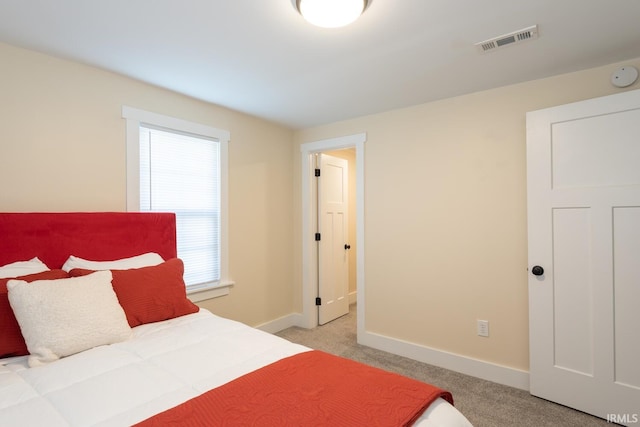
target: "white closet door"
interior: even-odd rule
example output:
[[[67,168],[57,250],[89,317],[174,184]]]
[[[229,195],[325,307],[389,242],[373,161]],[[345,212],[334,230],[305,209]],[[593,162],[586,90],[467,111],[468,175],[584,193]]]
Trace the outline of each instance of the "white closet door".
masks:
[[[530,386],[532,394],[627,426],[640,420],[640,204],[640,90],[527,113],[527,130],[530,350]]]
[[[319,295],[321,302],[319,309],[319,325],[323,324],[349,313],[348,249],[348,161],[343,159],[320,153],[320,167],[321,173],[318,186],[319,210],[318,214],[321,239],[319,243]]]

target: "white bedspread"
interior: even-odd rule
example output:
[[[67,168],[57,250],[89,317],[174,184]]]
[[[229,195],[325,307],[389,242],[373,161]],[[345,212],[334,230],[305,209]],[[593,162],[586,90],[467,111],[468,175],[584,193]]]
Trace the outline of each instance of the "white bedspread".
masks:
[[[203,308],[198,313],[134,328],[134,338],[126,342],[95,348],[37,368],[28,368],[25,357],[0,360],[0,426],[9,427],[48,426],[127,426],[140,421],[238,377],[282,358],[309,349],[234,321],[215,316]],[[452,406],[440,399],[432,405],[416,425],[423,426],[470,426],[467,420]]]

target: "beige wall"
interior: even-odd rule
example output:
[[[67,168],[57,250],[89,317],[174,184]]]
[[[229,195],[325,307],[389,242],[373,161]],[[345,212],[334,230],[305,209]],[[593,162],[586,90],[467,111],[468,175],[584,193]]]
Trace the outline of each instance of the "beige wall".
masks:
[[[365,148],[365,259],[366,331],[517,369],[528,370],[528,337],[525,112],[619,92],[610,82],[610,75],[620,65],[640,65],[639,59],[613,65],[439,101],[295,132],[296,144],[363,132],[368,133]],[[490,320],[490,338],[476,336],[476,319]],[[296,204],[300,203],[300,165],[295,166]],[[296,231],[300,228],[299,211],[296,207]],[[629,90],[640,88],[636,82]]]
[[[230,131],[229,160],[230,267],[231,277],[236,283],[230,295],[200,304],[219,314],[254,325],[290,314],[293,310],[291,261],[292,221],[292,131],[283,127],[88,66],[0,44],[0,62],[3,68],[0,85],[0,211],[124,211],[126,207],[125,122],[120,113],[123,105],[189,120]]]
[[[254,325],[301,311],[301,250],[300,143],[362,132],[369,136],[365,146],[366,330],[513,368],[528,370],[525,115],[527,111],[619,92],[609,84],[610,73],[619,65],[640,65],[637,60],[420,105],[296,132],[287,128],[87,66],[0,44],[2,75],[0,82],[0,211],[88,211],[125,209],[125,125],[120,113],[122,104],[230,130],[230,271],[236,283],[230,295],[201,304],[216,313]],[[491,338],[476,337],[476,319],[490,320]]]

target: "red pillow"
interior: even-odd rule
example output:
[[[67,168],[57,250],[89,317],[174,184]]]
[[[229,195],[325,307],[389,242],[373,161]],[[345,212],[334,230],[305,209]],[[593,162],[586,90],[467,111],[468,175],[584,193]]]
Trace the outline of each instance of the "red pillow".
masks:
[[[8,297],[7,282],[15,278],[2,278],[0,281],[0,358],[15,356],[28,355],[29,353],[19,326],[9,302]],[[69,277],[68,273],[62,270],[51,270],[42,272],[18,277],[14,279],[30,282],[37,280],[49,280],[60,279]]]
[[[166,261],[158,265],[134,269],[120,270],[111,270],[113,277],[112,282],[113,288],[126,315],[129,325],[133,327],[143,324],[155,322],[197,312],[200,308],[187,298],[185,284],[183,279],[184,267],[182,260],[175,258]],[[74,269],[69,272],[72,277],[87,275],[95,270],[80,269]]]

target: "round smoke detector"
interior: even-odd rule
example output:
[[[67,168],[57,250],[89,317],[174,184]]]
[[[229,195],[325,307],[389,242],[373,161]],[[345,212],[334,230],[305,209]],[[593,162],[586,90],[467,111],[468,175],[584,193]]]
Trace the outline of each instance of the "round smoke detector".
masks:
[[[638,71],[635,67],[631,66],[626,66],[618,69],[612,74],[611,78],[611,82],[614,86],[623,88],[631,85],[637,80],[638,76]]]

